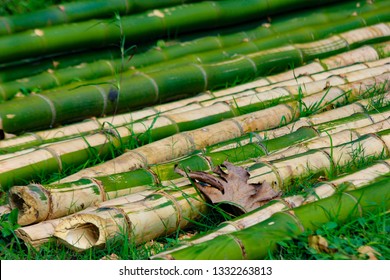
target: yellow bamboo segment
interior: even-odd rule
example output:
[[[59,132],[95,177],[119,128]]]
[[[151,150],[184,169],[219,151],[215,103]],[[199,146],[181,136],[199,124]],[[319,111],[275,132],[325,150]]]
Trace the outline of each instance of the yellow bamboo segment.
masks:
[[[352,162],[358,157],[363,157],[378,156],[382,154],[389,157],[389,153],[386,146],[383,141],[374,135],[368,135],[367,139],[357,142],[352,142],[348,145],[341,146],[328,148],[324,149],[332,158],[334,165],[337,166],[339,165],[344,166],[350,162]]]
[[[325,70],[323,66],[319,63],[318,62],[314,62],[303,66],[298,67],[289,71],[274,75],[267,77],[268,80],[272,83],[277,83],[282,82],[288,80],[295,80],[297,77],[302,76],[309,75],[309,74],[321,72]]]
[[[182,188],[175,192],[171,192],[157,191],[142,200],[126,204],[100,208],[85,214],[76,214],[70,217],[63,219],[56,227],[54,235],[67,245],[76,250],[84,250],[93,246],[99,246],[104,244],[108,239],[120,234],[126,234],[130,238],[132,242],[138,243],[152,239],[163,234],[168,234],[174,231],[178,228],[184,228],[189,224],[191,220],[195,219],[206,210],[206,206],[203,200],[194,188],[190,187],[188,188]]]
[[[333,67],[329,70],[314,74],[310,75],[310,77],[315,81],[323,80],[328,78],[332,76],[343,75],[347,74],[347,73],[366,69],[369,68],[366,64],[362,63],[357,63],[359,64],[354,64],[339,68],[333,68]],[[382,66],[382,64],[380,64],[376,66]]]
[[[332,180],[331,184],[338,186],[344,183],[348,184],[349,189],[353,189],[357,188],[362,187],[373,181],[377,178],[385,175],[390,172],[390,160],[384,160],[384,161],[377,163],[374,165],[357,172],[350,174],[334,180]]]
[[[376,50],[370,46],[366,46],[347,52],[336,55],[329,58],[322,59],[321,62],[324,65],[329,69],[337,68],[352,64],[357,61],[375,61],[379,59],[379,56]]]
[[[140,191],[140,192],[129,195],[108,200],[100,203],[94,206],[91,206],[75,214],[64,217],[53,219],[48,220],[38,223],[32,225],[26,226],[19,228],[15,231],[16,235],[26,243],[38,249],[42,245],[50,240],[53,236],[56,228],[60,223],[63,219],[68,218],[75,215],[85,213],[89,213],[95,210],[99,207],[109,207],[113,205],[132,203],[139,201],[143,199],[154,192],[153,190]]]
[[[10,205],[14,208],[22,209],[18,216],[18,223],[21,225],[27,225],[32,223],[64,216],[82,210],[99,202],[105,200],[105,194],[100,185],[93,180],[85,179],[85,180],[90,182],[82,186],[78,186],[70,185],[69,188],[55,189],[48,190],[38,184],[33,184],[26,186],[16,186],[10,189]],[[77,201],[79,200],[83,201],[82,205]]]

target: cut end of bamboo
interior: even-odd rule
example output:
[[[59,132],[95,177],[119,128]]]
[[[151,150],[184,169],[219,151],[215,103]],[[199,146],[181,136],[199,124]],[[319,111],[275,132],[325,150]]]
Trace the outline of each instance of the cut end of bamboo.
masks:
[[[112,238],[121,231],[124,235],[127,228],[126,220],[121,212],[115,209],[107,208],[101,208],[90,214],[77,214],[68,218],[66,218],[55,227],[54,237],[58,238],[63,244],[72,249],[79,252],[86,250],[92,247],[101,247],[105,246],[106,242],[109,238]]]
[[[54,235],[56,237],[63,243],[67,246],[76,251],[82,251],[88,249],[92,247],[97,246],[104,244],[106,240],[105,236],[102,232],[102,221],[99,221],[99,217],[86,215],[76,216],[61,223],[57,226]]]
[[[35,185],[23,186],[15,186],[10,189],[9,194],[9,203],[12,209],[16,208],[19,210],[18,215],[18,224],[22,225],[29,225],[41,221],[45,220],[48,216],[50,211],[50,199],[43,187],[39,185],[33,184]]]

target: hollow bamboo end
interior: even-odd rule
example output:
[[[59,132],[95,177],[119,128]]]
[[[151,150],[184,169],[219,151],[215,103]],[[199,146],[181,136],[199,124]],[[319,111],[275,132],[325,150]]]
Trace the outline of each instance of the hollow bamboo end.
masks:
[[[74,250],[80,252],[90,248],[103,245],[106,241],[106,235],[104,231],[104,222],[98,216],[88,215],[77,215],[65,220],[60,223],[55,229],[54,236],[59,239],[59,241]]]
[[[45,220],[48,216],[50,211],[50,199],[46,193],[41,186],[37,185],[31,185],[27,186],[15,186],[10,189],[9,194],[9,203],[12,209],[18,208],[19,211],[18,216],[18,224],[22,225],[29,225],[41,221]]]

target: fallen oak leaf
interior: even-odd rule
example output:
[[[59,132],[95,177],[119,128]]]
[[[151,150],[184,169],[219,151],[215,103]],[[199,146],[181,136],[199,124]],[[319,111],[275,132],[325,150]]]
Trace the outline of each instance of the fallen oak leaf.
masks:
[[[221,203],[228,204],[237,208],[242,212],[246,213],[263,205],[272,199],[278,197],[282,194],[274,190],[271,185],[267,182],[256,184],[248,184],[248,180],[251,175],[244,168],[234,165],[226,161],[220,166],[218,166],[212,171],[218,175],[218,176],[201,171],[184,171],[176,166],[175,171],[181,175],[196,180],[195,185],[213,204]],[[227,173],[222,170],[221,166],[227,168]],[[200,182],[207,183],[203,186]]]

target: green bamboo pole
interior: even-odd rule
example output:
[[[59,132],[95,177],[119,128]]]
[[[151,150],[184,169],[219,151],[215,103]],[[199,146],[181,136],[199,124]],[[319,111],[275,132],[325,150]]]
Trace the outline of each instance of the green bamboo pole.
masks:
[[[135,43],[148,40],[166,35],[193,31],[213,27],[236,24],[266,16],[296,9],[334,2],[330,0],[313,3],[300,0],[290,1],[286,3],[278,1],[271,1],[267,3],[257,0],[243,1],[210,1],[178,6],[162,10],[155,10],[131,16],[126,16],[118,19],[118,25],[109,20],[91,20],[84,22],[74,23],[63,26],[54,26],[16,34],[0,38],[0,62],[3,62],[73,49],[101,46],[119,42],[123,36]],[[20,47],[26,45],[30,46],[28,48]]]
[[[300,65],[305,61],[343,51],[347,49],[356,47],[368,41],[385,40],[390,33],[390,26],[384,23],[343,33],[324,40],[312,43],[285,47],[256,53],[245,56],[226,62],[206,65],[194,64],[178,67],[169,71],[161,71],[147,75],[140,73],[124,80],[120,87],[120,93],[114,85],[91,85],[64,92],[58,91],[47,94],[37,94],[20,100],[7,102],[0,105],[0,129],[10,133],[22,130],[28,130],[51,126],[61,123],[75,121],[79,119],[126,110],[136,107],[146,106],[158,102],[164,102],[190,95],[215,87],[220,86],[230,81],[267,74],[270,70],[281,71],[290,63]]]
[[[161,162],[179,157],[218,142],[239,136],[251,131],[272,128],[280,125],[281,121],[290,122],[304,112],[299,107],[303,105],[307,107],[316,107],[316,111],[320,111],[330,104],[341,104],[346,102],[346,96],[350,100],[355,100],[365,92],[357,90],[346,95],[350,88],[345,85],[304,97],[301,101],[292,101],[288,104],[282,104],[261,110],[266,102],[262,99],[256,101],[259,106],[254,106],[251,95],[246,102],[228,104],[219,102],[213,105],[192,111],[164,116],[160,118],[132,124],[117,128],[113,131],[89,135],[62,142],[50,144],[31,152],[2,160],[0,170],[0,181],[3,188],[18,184],[22,184],[27,180],[31,180],[38,177],[36,170],[46,173],[58,172],[69,166],[81,164],[95,156],[108,159],[116,156],[115,151],[129,141],[134,141],[135,135],[141,143],[146,141],[150,138],[160,140],[127,152],[113,160],[107,161],[103,164],[83,170],[62,180],[74,181],[84,176],[95,177],[109,174],[125,172],[146,165]],[[390,72],[376,77],[363,80],[351,85],[365,89],[381,83],[390,78]],[[251,111],[255,113],[234,117],[240,115],[237,105],[242,112]],[[160,153],[156,154],[153,149],[159,149]],[[222,133],[225,128],[231,128]]]
[[[210,37],[213,31],[209,31],[203,35],[207,38],[198,39],[189,41],[185,38],[179,38],[185,44],[176,45],[171,46],[171,40],[168,46],[164,46],[153,49],[144,54],[142,50],[138,47],[138,53],[133,56],[129,66],[138,67],[161,61],[161,59],[171,59],[193,52],[203,52],[223,46],[225,48],[246,41],[251,41],[257,38],[270,36],[269,35],[296,29],[303,25],[315,25],[322,24],[344,18],[352,14],[358,15],[380,9],[383,5],[382,1],[373,5],[364,3],[358,7],[353,1],[329,6],[317,8],[313,11],[302,12],[280,16],[272,19],[272,29],[267,25],[253,28],[253,24],[240,28],[240,32],[235,33],[237,28],[226,28],[217,32],[217,36]],[[41,60],[27,67],[25,62],[20,66],[8,67],[0,70],[0,82],[5,82],[37,74],[49,69],[59,69],[88,62],[95,61],[99,59],[113,59],[121,55],[118,49],[113,49],[106,54],[106,52],[97,51],[80,54],[70,55],[63,57],[56,57],[46,60]]]
[[[292,211],[297,207],[329,197],[340,191],[350,191],[355,190],[385,179],[390,172],[389,160],[380,162],[348,175],[343,176],[331,181],[327,182],[318,183],[314,188],[309,191],[290,196],[283,197],[269,202],[263,206],[239,217],[229,221],[221,223],[216,229],[203,235],[199,235],[187,240],[182,241],[180,245],[172,249],[153,256],[152,259],[167,258],[174,252],[180,251],[191,246],[212,240],[218,236],[239,231],[264,221],[274,214],[283,211]]]
[[[36,11],[24,14],[0,17],[0,35],[7,35],[23,31],[29,29],[39,28],[67,23],[82,21],[94,18],[110,17],[117,13],[123,15],[137,13],[145,10],[175,5],[192,2],[196,2],[196,0],[175,0],[151,1],[123,0],[105,1],[99,0],[97,1],[86,1],[65,3]]]
[[[242,92],[242,88],[236,88],[232,91],[228,90],[223,90],[218,92],[201,94],[197,96],[141,110],[109,117],[99,118],[97,119],[93,118],[80,123],[38,132],[25,134],[18,137],[11,138],[0,141],[0,153],[13,153],[25,149],[50,143],[68,139],[86,134],[100,131],[105,123],[109,123],[113,128],[127,124],[147,117],[154,118],[159,114],[160,116],[164,113],[172,113],[188,111],[207,106],[220,101],[224,102],[233,100],[232,92],[238,97],[251,95],[256,96],[256,92],[263,92],[268,89],[284,86],[295,86],[301,83],[307,83],[320,80],[322,77],[326,79],[330,76],[335,75],[343,75],[342,78],[333,77],[331,80],[325,80],[324,85],[329,81],[329,85],[335,85],[349,81],[355,81],[359,78],[369,77],[369,75],[379,75],[384,73],[389,66],[388,59],[377,60],[375,67],[371,68],[367,65],[363,63],[353,64],[349,67],[335,68],[338,70],[329,70],[316,75],[308,75],[322,69],[317,67],[310,67],[304,66],[296,69],[297,75],[302,72],[306,75],[293,79],[289,79],[290,71],[285,74],[287,80],[281,82],[281,78],[274,76],[270,76],[260,80],[261,81],[276,80],[274,84],[264,83],[268,85],[249,91]],[[354,50],[353,57],[372,59],[377,58],[375,49],[368,46]],[[2,155],[0,160],[11,157],[13,155]],[[361,55],[354,55],[359,50]],[[354,60],[349,60],[348,64],[356,61]],[[366,71],[367,67],[373,70]],[[253,86],[259,86],[258,82]],[[379,44],[377,49],[383,44]],[[277,74],[279,76],[284,74]]]
[[[310,149],[317,149],[337,145],[345,144],[362,136],[371,133],[376,133],[382,130],[390,129],[388,113],[388,117],[373,124],[370,114],[365,117],[371,124],[363,123],[361,127],[357,126],[353,129],[349,128],[332,135],[332,142],[327,135],[316,139],[324,127],[303,127],[293,133],[275,139],[262,141],[260,146],[256,144],[251,144],[221,152],[207,153],[203,156],[197,155],[171,163],[154,165],[147,169],[141,169],[129,172],[103,177],[89,178],[85,177],[77,181],[62,184],[50,185],[31,184],[26,186],[16,186],[11,188],[9,198],[12,208],[19,208],[19,223],[24,225],[65,216],[100,202],[152,188],[158,188],[161,181],[180,180],[180,176],[174,171],[176,164],[183,168],[188,168],[192,170],[210,170],[212,166],[220,165],[226,160],[236,163],[246,161],[250,158],[262,157],[266,161],[274,161],[292,154],[283,149],[300,142],[311,140],[302,144],[304,147],[294,153],[310,152]],[[356,119],[355,115],[344,118],[343,123]],[[281,150],[282,156],[275,156],[275,151]],[[321,125],[328,129],[333,125]]]
[[[386,130],[373,135],[364,136],[359,139],[343,145],[319,150],[313,150],[296,156],[270,162],[253,164],[248,169],[249,175],[248,184],[257,184],[265,181],[270,183],[273,188],[286,190],[294,179],[306,177],[313,174],[318,174],[330,169],[332,165],[344,166],[354,160],[359,160],[368,156],[377,156],[383,154],[388,157],[389,153],[388,149],[390,144],[389,137],[390,130]],[[106,233],[106,228],[115,223],[119,224],[123,230],[124,223],[119,221],[108,218],[108,216],[112,216],[113,212],[109,209],[104,208],[102,215],[98,209],[94,214],[88,213],[87,215],[81,214],[63,219],[56,229],[54,236],[58,237],[70,247],[77,250],[83,250],[104,244],[105,240],[99,239],[94,241],[89,238],[84,240],[85,232],[77,229],[86,225],[86,223],[94,225],[88,229],[94,232],[93,236],[103,236],[110,238],[119,233],[117,228],[113,229]],[[136,243],[150,240],[144,237],[141,229],[135,226],[130,228],[128,234]],[[132,212],[127,210],[128,205],[120,205],[115,208],[115,213],[119,209],[127,213]],[[251,211],[261,206],[265,203],[255,204],[246,209],[243,205],[245,211]],[[361,148],[365,153],[350,154],[357,148]],[[215,181],[203,179],[205,183],[214,185]],[[146,230],[147,234],[149,238],[154,238],[158,236],[157,234],[149,236],[149,230]],[[144,220],[142,225],[149,225],[150,221]],[[383,194],[377,196],[383,199]],[[235,203],[226,200],[225,203]]]
[[[88,168],[67,177],[61,180],[63,182],[66,180],[76,180],[84,176],[93,177],[111,174],[114,172],[124,172],[138,167],[165,161],[189,154],[196,150],[202,149],[213,144],[226,140],[236,138],[249,132],[274,128],[283,124],[287,124],[299,117],[303,111],[299,109],[299,102],[295,101],[287,104],[282,104],[271,107],[252,113],[247,114],[204,127],[200,129],[180,133],[138,148],[134,150],[127,152],[117,158],[96,166]],[[374,85],[382,84],[389,78],[385,76],[366,80],[371,86],[364,86],[364,83],[358,83],[354,86],[355,90],[351,92],[347,85],[342,90],[340,85],[337,89],[331,90],[311,95],[302,99],[303,104],[307,107],[313,107],[313,104],[319,108],[326,109],[323,107],[332,104],[342,104],[346,97],[345,92],[348,92],[348,99],[351,100],[361,96],[366,90]],[[157,155],[152,151],[156,150],[162,151]],[[362,89],[358,91],[358,86]]]
[[[130,69],[141,68],[142,73],[149,73],[170,68],[189,63],[214,63],[228,59],[237,54],[246,54],[293,43],[301,43],[322,38],[335,31],[340,32],[385,21],[390,20],[390,9],[378,7],[379,11],[364,13],[357,17],[339,20],[334,22],[334,19],[343,16],[338,12],[327,16],[329,23],[324,26],[317,24],[309,27],[305,25],[299,29],[293,28],[298,24],[292,24],[289,31],[283,29],[283,33],[277,33],[278,26],[284,26],[286,22],[273,22],[271,32],[268,27],[261,26],[254,31],[244,33],[249,37],[258,40],[247,40],[243,42],[242,33],[226,36],[208,37],[159,50],[153,49],[144,53],[134,56],[129,63],[125,63],[122,58],[110,61],[104,60],[59,70],[46,72],[41,74],[6,83],[0,86],[0,91],[2,91],[5,99],[11,99],[22,89],[27,92],[43,90],[64,85],[76,80],[88,80],[103,76],[109,76]],[[302,24],[311,23],[313,18],[318,18],[318,13],[308,17],[293,18],[287,22],[302,22]],[[234,41],[242,43],[228,48],[225,46],[233,43],[232,36],[238,37]],[[215,50],[204,53],[197,53],[213,48],[214,42],[218,42],[216,48],[221,50]],[[142,67],[150,64],[154,65],[144,68]],[[182,57],[188,53],[193,55]],[[164,59],[164,63],[157,63]],[[259,35],[261,39],[257,39]]]
[[[279,201],[271,202],[262,207],[235,220],[223,224],[210,234],[200,238],[185,243],[184,248],[191,244],[198,243],[212,239],[217,236],[248,227],[267,218],[272,214],[281,211],[289,209],[289,207],[297,207],[303,204],[305,201],[312,202],[320,198],[324,198],[334,193],[334,187],[340,187],[347,183],[347,190],[349,190],[363,187],[372,182],[378,180],[378,178],[388,173],[390,169],[390,161],[386,160],[372,166],[349,175],[338,178],[328,183],[322,183],[315,189],[313,194],[308,196],[303,197],[299,195],[285,198]],[[35,247],[39,247],[46,242],[53,236],[55,228],[64,218],[52,219],[34,225],[22,227],[15,232],[25,243],[30,244]],[[109,200],[99,203],[100,207],[105,207],[115,205],[121,205],[125,203],[131,203],[142,199],[153,193],[153,189],[148,191],[141,191],[131,195]],[[185,185],[188,181],[181,182],[182,179],[164,183],[163,185],[171,185],[180,186]],[[86,213],[96,209],[96,207],[90,207],[78,213]],[[160,255],[155,257],[161,257]],[[166,253],[161,254],[166,255]]]
[[[289,210],[275,213],[263,221],[245,229],[238,231],[218,236],[211,240],[185,248],[181,250],[163,253],[154,257],[154,259],[217,259],[263,259],[267,257],[270,251],[275,249],[279,241],[289,240],[297,236],[307,230],[315,230],[330,221],[336,221],[341,224],[370,213],[384,211],[388,210],[390,206],[390,200],[389,193],[390,181],[386,177],[385,179],[372,183],[365,187],[360,189],[348,192],[339,192],[327,198],[295,208],[293,211]]]

